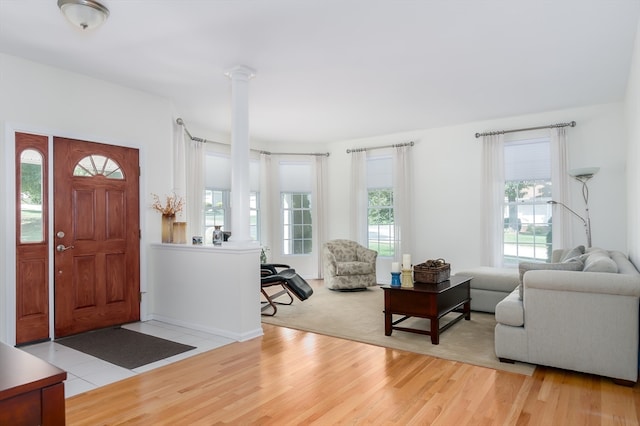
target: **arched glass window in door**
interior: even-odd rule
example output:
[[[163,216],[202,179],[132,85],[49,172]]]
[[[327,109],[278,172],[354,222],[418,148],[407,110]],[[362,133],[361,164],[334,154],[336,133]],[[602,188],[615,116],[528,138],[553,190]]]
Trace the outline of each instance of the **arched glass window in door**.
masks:
[[[74,169],[73,176],[91,177],[96,176],[103,176],[110,179],[122,180],[124,177],[123,173],[119,165],[114,160],[104,156],[95,154],[82,158],[77,164]]]

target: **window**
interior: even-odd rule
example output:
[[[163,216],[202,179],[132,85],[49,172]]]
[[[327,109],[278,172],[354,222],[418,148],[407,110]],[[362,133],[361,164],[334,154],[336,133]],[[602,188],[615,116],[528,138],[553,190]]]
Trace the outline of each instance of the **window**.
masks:
[[[311,193],[282,193],[283,233],[283,250],[285,255],[304,254],[308,254],[312,252],[312,228]]]
[[[368,190],[368,216],[367,220],[368,232],[368,247],[373,250],[377,251],[379,256],[390,257],[394,256],[394,223],[393,192],[391,188],[386,189]]]
[[[209,152],[206,155],[205,170],[204,213],[204,228],[205,242],[210,243],[212,239],[212,234],[215,226],[221,226],[223,231],[228,231],[232,232],[231,213],[231,161],[229,156],[219,153]],[[250,164],[250,188],[251,188],[249,205],[250,211],[250,234],[253,240],[259,240],[260,234],[259,195],[258,191],[259,185],[259,162],[252,160]]]
[[[380,257],[394,257],[394,219],[392,169],[392,156],[367,157],[367,184],[368,192],[367,223],[368,247],[373,250],[377,251]]]
[[[230,198],[231,192],[227,190],[223,190],[206,188],[204,198],[205,213],[204,217],[205,223],[205,237],[211,236],[215,226],[221,226],[223,231],[230,230],[231,225],[230,222],[231,217]],[[259,240],[259,196],[257,192],[250,192],[250,234],[253,240]],[[205,241],[210,242],[211,238]]]
[[[95,176],[103,176],[112,179],[122,180],[124,177],[119,165],[112,159],[99,155],[96,154],[82,158],[77,164],[74,169],[73,175],[76,176],[90,177]]]
[[[279,180],[281,204],[282,230],[282,255],[307,255],[312,253],[313,247],[312,202],[312,164],[308,161],[280,161],[279,166]]]
[[[20,243],[36,243],[43,242],[45,238],[44,231],[43,202],[43,157],[41,153],[32,149],[26,149],[20,155],[20,222]]]
[[[250,209],[250,234],[253,240],[260,241],[259,228],[259,218],[260,220],[259,211],[259,196],[257,192],[250,192],[250,201],[249,205]]]
[[[205,208],[205,229],[208,230],[216,226],[222,226],[224,230],[228,225],[228,220],[230,217],[230,210],[229,206],[230,192],[226,190],[220,190],[205,188],[205,198],[204,202]]]
[[[551,198],[551,167],[549,138],[543,138],[505,143],[504,153],[505,169],[505,205],[503,214],[504,224],[503,242],[504,248],[504,261],[505,265],[516,264],[521,261],[533,261],[544,262],[550,260],[551,250],[551,208],[547,203]]]

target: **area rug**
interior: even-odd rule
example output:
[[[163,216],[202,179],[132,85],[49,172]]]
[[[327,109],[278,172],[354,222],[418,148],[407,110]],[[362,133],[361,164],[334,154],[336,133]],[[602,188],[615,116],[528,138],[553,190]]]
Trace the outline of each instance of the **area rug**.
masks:
[[[385,347],[404,350],[465,363],[528,375],[533,375],[536,366],[524,363],[506,364],[499,361],[494,352],[494,329],[496,324],[494,314],[472,312],[470,321],[462,320],[452,326],[441,334],[439,345],[431,344],[430,336],[394,330],[391,336],[384,336],[384,291],[376,286],[360,292],[334,292],[323,286],[321,280],[309,282],[313,286],[314,292],[310,298],[302,302],[296,299],[292,305],[279,305],[276,315],[272,317],[262,316],[262,322],[362,342]],[[402,323],[406,326],[429,330],[429,319],[412,318]],[[444,325],[458,314],[449,314],[440,321]]]
[[[84,333],[73,336],[57,339],[55,342],[128,369],[132,369],[194,349],[195,347],[178,343],[153,336],[122,328],[121,327],[103,329]]]

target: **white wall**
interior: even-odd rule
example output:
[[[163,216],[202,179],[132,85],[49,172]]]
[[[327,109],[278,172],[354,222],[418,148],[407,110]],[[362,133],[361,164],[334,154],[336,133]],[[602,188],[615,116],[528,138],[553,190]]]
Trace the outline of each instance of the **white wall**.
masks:
[[[117,145],[139,148],[142,168],[142,175],[140,181],[142,241],[142,290],[146,288],[145,252],[147,243],[160,241],[160,217],[150,209],[150,193],[165,194],[172,190],[172,127],[175,117],[171,102],[162,98],[95,79],[10,56],[0,54],[0,161],[4,172],[0,181],[5,196],[0,198],[0,223],[6,224],[0,230],[0,271],[0,341],[12,341],[14,311],[15,255],[15,224],[13,200],[15,191],[14,148],[13,132],[17,131],[74,138]]]
[[[249,247],[232,246],[226,247],[202,246],[167,244],[152,244],[149,253],[149,278],[154,284],[154,291],[150,296],[149,317],[153,319],[242,341],[262,335],[260,308],[260,295],[256,285],[238,285],[238,283],[255,283],[259,274],[259,246]]]
[[[640,21],[639,23],[633,53],[632,62],[626,96],[625,113],[628,143],[627,150],[628,165],[627,169],[628,229],[628,237],[629,255],[635,266],[640,267],[640,117]]]
[[[626,199],[626,143],[623,104],[606,104],[467,124],[335,143],[331,145],[329,164],[329,205],[330,219],[329,238],[349,237],[349,185],[350,155],[345,152],[346,148],[369,147],[412,141],[416,141],[413,151],[415,182],[414,208],[415,224],[413,262],[442,257],[451,262],[453,268],[458,270],[479,265],[482,250],[480,213],[481,143],[474,133],[490,130],[521,128],[575,120],[578,126],[569,129],[569,169],[596,165],[602,169],[589,183],[591,215],[594,245],[627,252]],[[579,183],[572,180],[570,184],[572,193],[571,205],[579,212],[584,209]],[[574,225],[574,237],[577,243],[585,243],[584,230],[578,221]],[[379,263],[379,269],[386,271],[389,265]]]

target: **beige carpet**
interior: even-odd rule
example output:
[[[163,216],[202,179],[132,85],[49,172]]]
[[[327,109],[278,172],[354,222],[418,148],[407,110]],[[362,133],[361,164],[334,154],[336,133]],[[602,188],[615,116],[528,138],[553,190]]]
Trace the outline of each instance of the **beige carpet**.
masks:
[[[320,280],[308,282],[314,287],[314,294],[308,299],[302,302],[296,299],[292,305],[279,305],[277,313],[274,317],[263,316],[262,321],[266,323],[328,335],[390,348],[399,349],[501,370],[528,375],[532,375],[535,366],[523,363],[508,364],[500,362],[494,354],[494,334],[495,320],[493,314],[472,312],[470,321],[462,320],[441,334],[439,345],[431,345],[430,336],[393,330],[392,336],[384,336],[384,291],[374,286],[363,292],[337,292],[326,289]],[[412,318],[402,323],[417,328],[429,329],[429,319]],[[455,313],[444,317],[442,321],[446,322]]]

